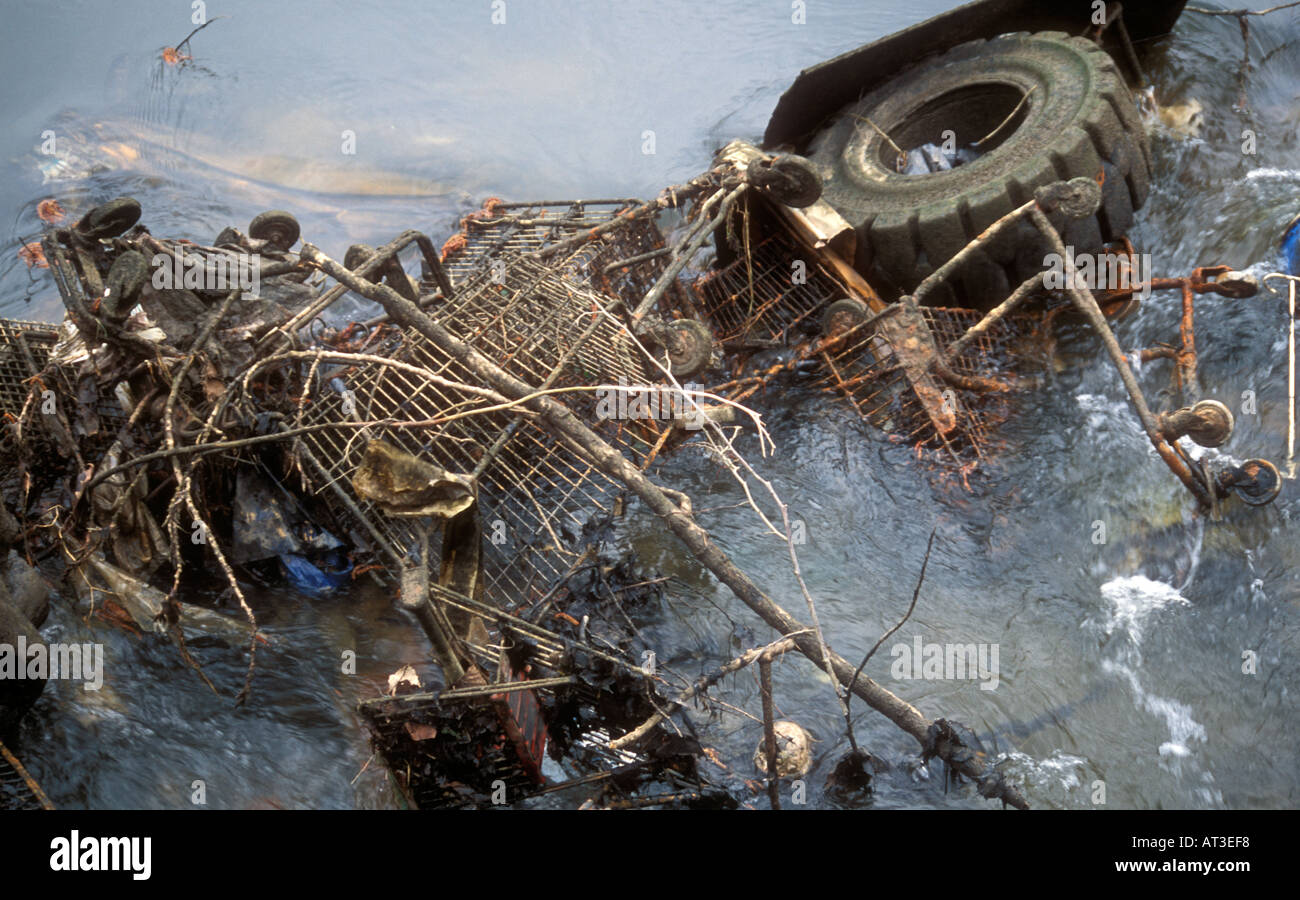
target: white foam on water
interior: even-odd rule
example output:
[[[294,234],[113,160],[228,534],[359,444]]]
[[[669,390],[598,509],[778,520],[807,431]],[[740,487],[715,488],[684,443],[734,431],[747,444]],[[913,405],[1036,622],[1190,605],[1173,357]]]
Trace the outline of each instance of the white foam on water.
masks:
[[[1048,757],[1036,758],[1017,750],[1001,754],[994,760],[994,765],[1014,781],[1021,779],[1037,805],[1084,808],[1091,806],[1092,778],[1087,760],[1067,753],[1057,748]]]
[[[1161,757],[1180,759],[1191,755],[1189,744],[1195,741],[1206,742],[1207,736],[1205,728],[1193,718],[1191,707],[1178,701],[1150,694],[1143,688],[1134,670],[1126,665],[1103,660],[1102,667],[1108,673],[1118,675],[1128,681],[1138,705],[1147,712],[1164,720],[1169,733],[1169,739],[1159,745],[1158,752]]]
[[[1097,440],[1096,436],[1108,432],[1113,433],[1118,432],[1127,436],[1120,440],[1131,439],[1142,435],[1140,422],[1129,411],[1127,400],[1118,400],[1102,395],[1087,393],[1080,393],[1074,397],[1078,407],[1085,415],[1086,426],[1093,434],[1092,439]]]
[[[1128,681],[1137,707],[1164,721],[1169,738],[1158,745],[1157,751],[1160,758],[1175,761],[1190,756],[1192,742],[1207,740],[1205,728],[1194,719],[1191,707],[1179,701],[1155,695],[1145,690],[1136,673],[1143,663],[1139,649],[1144,631],[1153,615],[1167,608],[1191,604],[1175,587],[1140,575],[1115,578],[1101,586],[1100,592],[1108,605],[1106,622],[1102,625],[1108,635],[1123,632],[1129,639],[1128,649],[1120,653],[1122,661],[1102,660],[1102,670]]]
[[[1291,181],[1300,180],[1300,171],[1283,169],[1272,167],[1262,167],[1249,171],[1245,177],[1245,181],[1268,180],[1287,180]]]
[[[1115,578],[1101,586],[1101,596],[1108,602],[1107,621],[1102,625],[1108,635],[1124,631],[1135,646],[1141,643],[1144,624],[1153,613],[1170,606],[1185,606],[1191,604],[1178,590],[1167,584],[1150,579],[1142,574]]]

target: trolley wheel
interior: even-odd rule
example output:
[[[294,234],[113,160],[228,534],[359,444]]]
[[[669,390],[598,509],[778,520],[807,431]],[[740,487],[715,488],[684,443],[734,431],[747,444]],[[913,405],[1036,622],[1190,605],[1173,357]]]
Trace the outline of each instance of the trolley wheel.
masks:
[[[232,227],[226,227],[219,233],[214,241],[213,247],[229,247],[242,249],[243,245],[243,235],[236,229]]]
[[[1245,503],[1252,506],[1263,506],[1272,502],[1279,495],[1282,485],[1282,478],[1275,465],[1265,459],[1252,459],[1225,473],[1220,482],[1235,494]]]
[[[864,302],[855,298],[842,298],[831,303],[826,309],[822,317],[822,331],[824,336],[829,337],[842,333],[863,323],[870,317],[870,311]]]
[[[248,233],[251,238],[265,241],[276,249],[287,251],[298,241],[300,234],[300,225],[294,216],[284,210],[271,210],[258,215],[250,222]]]
[[[120,236],[138,222],[143,212],[138,201],[129,197],[120,197],[91,209],[74,225],[74,230],[83,237],[94,240],[104,240]]]
[[[343,264],[345,268],[355,271],[374,253],[374,248],[369,245],[361,243],[357,243],[350,246],[344,255]]]
[[[665,329],[664,342],[670,361],[670,370],[675,377],[680,378],[692,377],[708,368],[712,356],[713,336],[706,326],[694,319],[678,319],[668,323]]]

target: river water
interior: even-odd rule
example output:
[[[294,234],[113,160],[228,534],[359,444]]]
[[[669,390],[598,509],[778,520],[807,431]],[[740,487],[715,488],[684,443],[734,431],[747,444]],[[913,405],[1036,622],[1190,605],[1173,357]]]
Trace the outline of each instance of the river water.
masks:
[[[36,203],[53,196],[72,214],[121,193],[139,197],[153,233],[204,240],[273,206],[296,212],[306,238],[337,257],[355,240],[376,244],[411,226],[442,240],[460,215],[490,194],[516,199],[650,195],[705,168],[714,149],[734,136],[757,138],[776,99],[800,68],[936,14],[946,2],[809,2],[806,25],[793,25],[787,2],[616,4],[511,0],[499,25],[486,3],[209,4],[208,16],[226,15],[193,38],[191,65],[164,67],[158,53],[191,30],[188,4],[142,2],[128,11],[88,2],[7,7],[3,49],[0,209],[10,211],[0,251],[0,316],[54,320],[61,308],[49,276],[20,263],[16,250],[40,232]],[[1116,375],[1086,332],[1065,331],[1044,387],[1021,395],[998,461],[972,481],[972,491],[939,487],[899,448],[874,438],[843,405],[793,386],[760,403],[778,450],[760,465],[808,529],[801,563],[830,642],[846,657],[859,658],[906,610],[929,531],[938,535],[917,611],[892,641],[997,645],[999,681],[896,679],[884,647],[866,671],[927,713],[968,724],[1036,807],[1093,807],[1101,795],[1109,807],[1294,807],[1300,799],[1298,552],[1289,530],[1299,500],[1291,481],[1271,508],[1229,507],[1217,522],[1195,517],[1186,494],[1149,450]],[[423,638],[375,587],[344,596],[312,600],[288,589],[255,591],[253,602],[273,645],[262,651],[249,704],[233,707],[245,661],[237,649],[198,646],[207,673],[226,695],[216,697],[179,660],[171,644],[84,623],[70,599],[56,597],[47,639],[104,641],[108,662],[103,692],[53,683],[22,727],[16,747],[59,807],[189,807],[200,780],[210,808],[387,807],[396,801],[353,712],[357,698],[377,695],[391,671],[427,655]],[[1275,269],[1278,233],[1300,205],[1300,17],[1289,11],[1253,21],[1248,112],[1234,108],[1241,41],[1235,20],[1186,14],[1148,64],[1161,100],[1203,104],[1200,136],[1156,135],[1154,188],[1132,237],[1162,275],[1220,261],[1261,273]],[[1197,306],[1202,392],[1232,407],[1238,428],[1225,453],[1282,460],[1286,433],[1285,304],[1273,296],[1234,301],[1207,296]],[[915,766],[915,742],[858,704],[857,740],[890,764],[871,799],[829,796],[821,785],[847,741],[829,683],[793,657],[776,666],[777,707],[818,737],[808,806],[987,807],[969,788],[946,789],[939,769]],[[625,529],[644,567],[674,577],[666,602],[646,624],[664,645],[663,663],[692,678],[771,634],[635,507]],[[780,544],[759,529],[726,476],[690,453],[666,461],[657,475],[694,495],[703,526],[795,615],[807,616]],[[743,778],[761,727],[726,710],[696,718],[702,739]],[[1177,339],[1178,298],[1156,294],[1116,332],[1125,348]],[[37,151],[48,132],[106,164],[95,174],[53,170]],[[757,712],[755,676],[745,672],[725,682],[727,702]],[[1149,394],[1167,383],[1165,363],[1141,372]],[[355,650],[359,673],[341,674],[342,651]],[[1257,153],[1242,154],[1243,127],[1257,134]],[[1258,654],[1257,675],[1242,674],[1245,652]],[[357,153],[341,152],[348,131]]]

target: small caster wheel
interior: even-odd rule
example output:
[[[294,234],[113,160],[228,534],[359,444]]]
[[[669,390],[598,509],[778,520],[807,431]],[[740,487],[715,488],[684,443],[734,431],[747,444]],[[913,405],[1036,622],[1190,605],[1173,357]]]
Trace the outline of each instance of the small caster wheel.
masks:
[[[283,210],[271,210],[258,215],[250,222],[248,233],[251,238],[265,241],[272,247],[286,252],[298,241],[300,234],[300,227],[295,217]]]
[[[1126,319],[1135,313],[1141,306],[1141,299],[1136,293],[1126,299],[1117,299],[1108,304],[1103,310],[1105,317],[1117,322]]]
[[[826,309],[822,317],[822,332],[825,337],[832,337],[843,333],[867,321],[870,317],[870,311],[864,302],[855,298],[842,298],[831,303]]]
[[[770,160],[761,160],[752,164],[749,169],[751,182],[769,193],[778,202],[789,207],[800,208],[810,206],[822,196],[821,180],[811,163],[799,156],[784,154]]]
[[[678,319],[668,323],[665,329],[664,342],[669,357],[671,374],[677,378],[689,378],[707,369],[712,358],[713,336],[706,326],[694,319]]]
[[[1218,448],[1231,437],[1235,425],[1234,418],[1229,408],[1218,400],[1201,400],[1192,407],[1192,413],[1195,418],[1194,426],[1188,430],[1188,436],[1200,446],[1208,448]]]
[[[1262,459],[1250,459],[1239,466],[1228,469],[1219,475],[1219,486],[1234,493],[1245,503],[1252,506],[1263,506],[1272,502],[1279,495],[1282,485],[1282,478],[1276,467],[1269,461]]]
[[[1260,285],[1259,280],[1252,273],[1230,270],[1215,278],[1214,282],[1220,294],[1233,299],[1242,299],[1254,297],[1259,293]]]
[[[74,226],[74,230],[82,237],[93,240],[105,240],[120,236],[138,222],[143,212],[138,201],[129,197],[120,197],[96,207],[85,214]]]
[[[100,303],[100,312],[110,320],[119,321],[125,318],[135,302],[148,277],[149,269],[144,255],[134,250],[121,253],[110,268],[105,279],[106,292]]]

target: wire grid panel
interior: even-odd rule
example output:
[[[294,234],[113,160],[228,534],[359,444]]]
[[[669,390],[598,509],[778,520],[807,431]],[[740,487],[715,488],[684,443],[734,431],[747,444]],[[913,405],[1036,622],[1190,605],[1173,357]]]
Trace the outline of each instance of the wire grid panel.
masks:
[[[385,565],[400,565],[416,546],[418,535],[410,520],[388,517],[352,491],[351,478],[370,439],[381,438],[456,473],[479,473],[481,515],[485,531],[484,569],[487,597],[506,608],[548,589],[568,569],[569,546],[588,517],[610,511],[621,488],[536,423],[506,411],[478,412],[492,401],[468,391],[445,387],[407,371],[376,363],[351,368],[317,393],[303,424],[389,421],[439,422],[419,429],[387,425],[323,430],[302,436],[302,443],[331,487],[320,492],[360,545],[379,551]],[[529,259],[513,259],[499,284],[494,271],[483,271],[463,285],[452,301],[430,310],[449,330],[517,377],[535,386],[572,387],[620,379],[645,384],[647,367],[617,321],[597,313],[607,298],[566,281],[551,269]],[[371,351],[463,384],[476,385],[478,378],[414,330],[396,334]],[[655,437],[650,424],[595,420],[592,392],[569,394],[571,408],[633,460],[643,459]]]
[[[539,250],[558,241],[603,225],[639,204],[632,199],[494,204],[461,220],[461,231],[445,245],[443,266],[454,285],[467,281],[509,257]],[[627,266],[610,267],[615,263],[665,248],[663,239],[653,219],[641,218],[572,250],[556,268],[570,281],[586,285],[621,299],[632,309],[652,287],[667,264],[667,256],[662,254]]]
[[[0,319],[0,415],[17,417],[27,399],[30,379],[44,369],[52,350],[58,339],[58,327],[50,324]]]
[[[1001,379],[1015,384],[1015,377],[1026,365],[1025,351],[1045,323],[1042,317],[1016,312],[1001,319],[973,341],[956,357],[948,360],[949,367],[958,375]],[[1014,392],[978,392],[957,390],[962,412],[960,426],[972,447],[979,449],[981,458],[1004,449],[997,430],[1014,412]],[[976,310],[961,308],[922,307],[921,311],[939,350],[943,352],[983,318],[984,314]]]
[[[987,396],[934,383],[933,379],[911,377],[890,343],[894,330],[887,325],[859,330],[820,354],[823,365],[820,384],[842,392],[863,419],[900,441],[941,451],[941,458],[962,465],[985,458],[995,427],[1009,412],[1005,395]],[[756,245],[748,261],[742,256],[723,268],[695,279],[691,290],[721,341],[754,341],[796,344],[821,330],[819,316],[829,303],[847,294],[838,281],[781,231],[774,231]],[[1030,323],[1027,316],[1007,316],[967,348],[949,366],[961,375],[991,376],[1011,363],[1008,348]],[[974,310],[921,307],[920,314],[938,351],[942,351],[982,317]],[[935,414],[945,408],[944,391],[953,390],[952,413]],[[796,261],[804,261],[803,278],[794,278]]]
[[[53,390],[61,409],[72,414],[68,417],[84,460],[97,463],[127,419],[114,392],[115,383],[96,387],[96,402],[85,410],[94,416],[75,415],[79,408],[78,372],[74,366],[49,366],[51,355],[61,336],[58,325],[0,319],[0,417],[6,422],[17,421],[26,405],[34,376],[44,376],[36,394],[39,400],[41,388]],[[67,463],[52,436],[42,404],[28,409],[22,448],[16,444],[10,428],[0,428],[0,459],[10,464],[0,476],[0,492],[7,501],[23,508],[24,516],[39,516],[63,501],[62,476],[67,475]],[[82,430],[92,423],[97,430],[91,435]],[[24,492],[20,471],[30,479]],[[16,463],[21,457],[28,465],[21,470]]]
[[[924,396],[927,386],[909,377],[896,345],[905,331],[883,328],[883,319],[880,324],[869,323],[819,354],[825,368],[817,380],[821,386],[836,390],[846,397],[862,419],[890,435],[893,440],[937,452],[939,460],[961,466],[986,461],[998,445],[995,429],[1011,415],[1011,400],[1008,392],[975,392],[937,382],[940,397]],[[948,361],[951,369],[959,375],[989,378],[1009,371],[1015,363],[1015,345],[1035,324],[1031,316],[1015,315],[1002,319],[969,344],[957,358]],[[920,307],[920,316],[940,354],[983,317],[979,311],[957,308]],[[942,395],[950,391],[952,402],[945,403]],[[942,413],[936,419],[936,406]]]
[[[817,329],[816,315],[830,302],[846,295],[842,286],[781,232],[773,232],[753,249],[748,262],[743,256],[720,270],[707,273],[693,282],[692,289],[701,310],[707,317],[718,339],[723,342],[748,339],[792,343]],[[801,272],[796,269],[795,262],[804,263]]]
[[[538,788],[535,779],[527,773],[500,723],[500,713],[490,701],[444,701],[425,695],[418,697],[378,698],[361,702],[358,709],[367,722],[390,770],[395,774],[405,794],[420,809],[480,806],[503,782],[509,799],[513,800],[527,796]]]
[[[58,339],[58,327],[53,325],[0,318],[0,418],[5,423],[17,421],[28,398],[31,378],[43,370]],[[17,470],[10,465],[0,479],[0,484],[4,497],[16,502],[19,481]],[[9,427],[0,427],[0,460],[12,461],[17,448]]]

